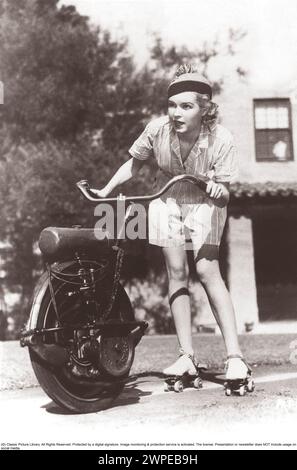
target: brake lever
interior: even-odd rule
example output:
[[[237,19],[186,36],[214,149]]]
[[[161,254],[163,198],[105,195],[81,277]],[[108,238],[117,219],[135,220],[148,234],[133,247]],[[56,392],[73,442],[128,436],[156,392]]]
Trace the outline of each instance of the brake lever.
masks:
[[[84,179],[86,180],[80,180],[80,181],[76,183],[76,185],[79,189],[82,188],[88,190],[90,190],[90,186],[88,182],[88,180]]]

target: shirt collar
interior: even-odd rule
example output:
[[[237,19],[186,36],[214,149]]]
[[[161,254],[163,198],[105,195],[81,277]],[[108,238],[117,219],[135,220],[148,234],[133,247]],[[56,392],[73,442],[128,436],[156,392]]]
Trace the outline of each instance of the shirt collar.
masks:
[[[198,144],[199,149],[203,149],[208,148],[209,142],[208,143],[208,138],[209,132],[206,126],[202,126],[199,137],[196,144],[194,145]]]
[[[217,123],[215,122],[211,124],[202,124],[201,131],[198,140],[199,148],[208,148],[209,146],[209,135],[213,134],[215,130]]]

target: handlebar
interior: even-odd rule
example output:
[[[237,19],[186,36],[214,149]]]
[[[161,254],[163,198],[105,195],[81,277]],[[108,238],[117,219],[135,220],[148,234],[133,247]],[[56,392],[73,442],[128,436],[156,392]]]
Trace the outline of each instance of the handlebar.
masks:
[[[206,191],[206,187],[208,182],[210,178],[203,175],[196,176],[183,174],[185,175],[178,175],[174,177],[158,192],[152,195],[144,196],[130,196],[126,197],[121,194],[117,197],[105,198],[101,198],[95,195],[91,189],[87,180],[82,180],[75,184],[87,200],[94,202],[109,203],[116,202],[120,200],[124,200],[128,202],[145,201],[151,201],[158,198],[164,194],[168,189],[178,182],[185,181],[198,186],[202,191]],[[215,204],[217,202],[213,201]]]

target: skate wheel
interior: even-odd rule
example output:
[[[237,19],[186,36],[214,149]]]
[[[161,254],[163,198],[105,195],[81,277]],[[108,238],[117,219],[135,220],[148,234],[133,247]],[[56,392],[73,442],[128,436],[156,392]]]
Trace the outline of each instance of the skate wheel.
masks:
[[[178,393],[183,391],[183,385],[182,381],[178,380],[180,381],[175,382],[174,387],[174,391]]]
[[[230,388],[226,388],[225,391],[225,395],[227,396],[231,396],[231,389]]]
[[[193,383],[194,388],[199,389],[203,387],[203,385],[202,381],[200,377],[199,377],[195,378],[195,379]]]
[[[252,380],[248,382],[247,387],[247,391],[251,393],[252,392],[254,391],[255,387],[254,381]]]
[[[165,382],[164,385],[164,391],[167,392],[171,391],[172,389],[172,388],[169,384]]]
[[[239,390],[239,394],[240,396],[244,396],[245,394],[245,386],[244,385],[240,387]]]

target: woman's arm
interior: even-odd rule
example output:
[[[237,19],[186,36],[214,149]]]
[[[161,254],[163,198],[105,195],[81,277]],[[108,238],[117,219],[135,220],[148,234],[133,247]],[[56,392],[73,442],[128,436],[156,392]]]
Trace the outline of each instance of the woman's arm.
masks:
[[[118,186],[126,182],[136,175],[142,167],[145,162],[144,160],[139,160],[132,157],[120,167],[111,179],[104,188],[100,190],[92,189],[92,191],[101,197],[106,197],[110,193]]]

